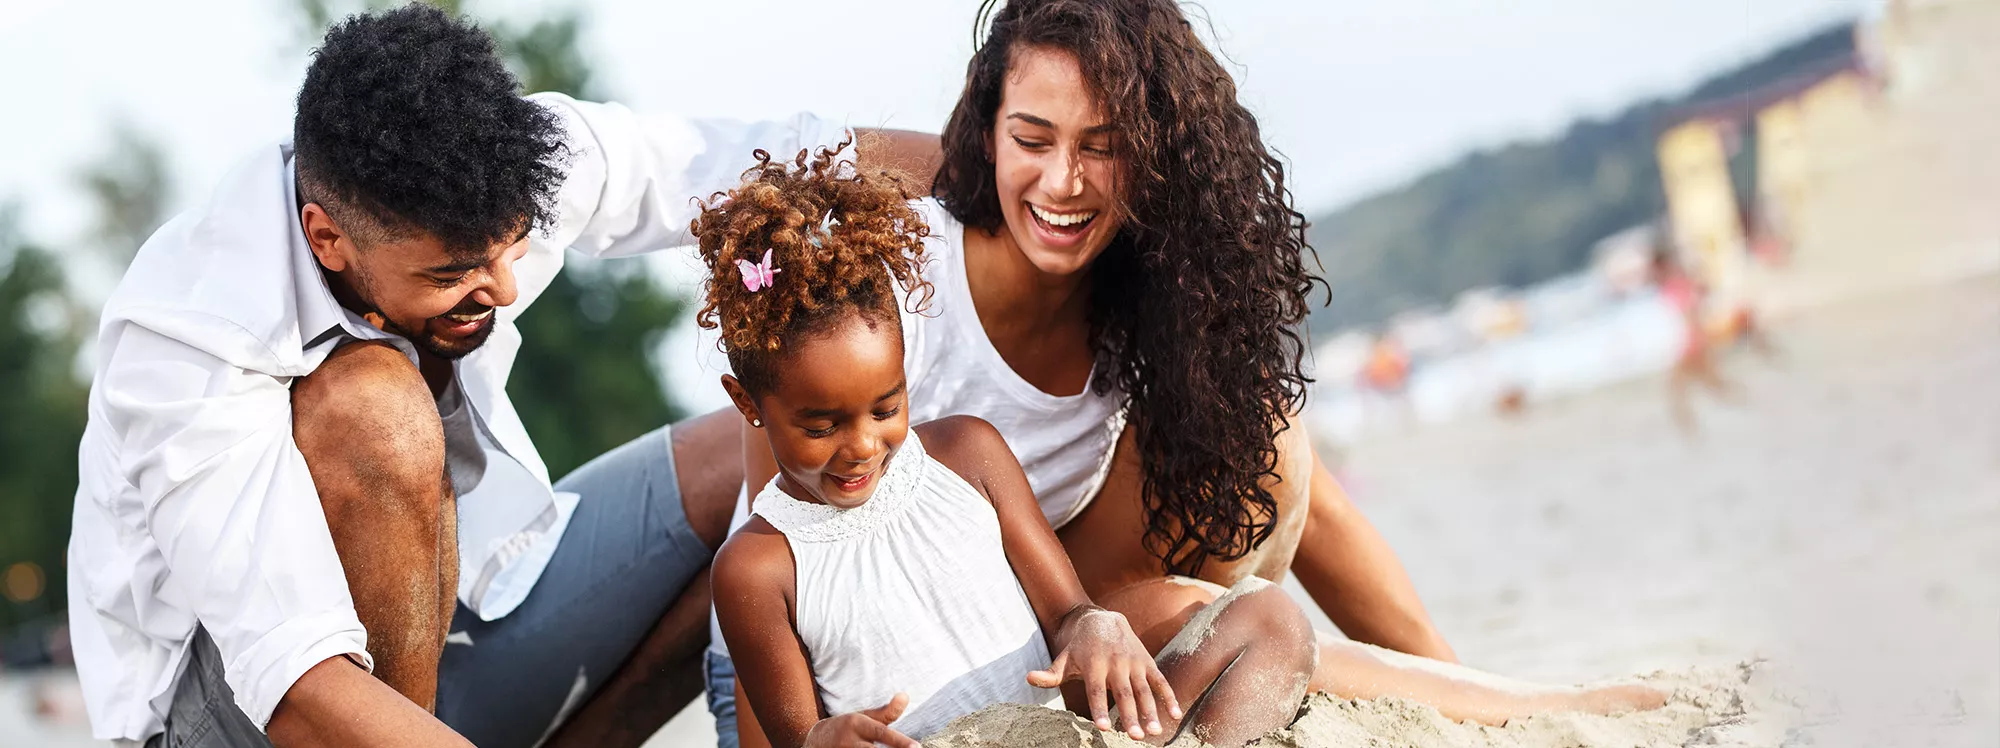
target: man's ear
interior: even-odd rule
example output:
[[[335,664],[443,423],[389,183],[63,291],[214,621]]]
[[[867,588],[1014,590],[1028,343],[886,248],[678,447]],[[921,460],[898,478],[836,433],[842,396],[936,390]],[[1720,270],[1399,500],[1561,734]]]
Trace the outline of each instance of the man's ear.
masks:
[[[353,241],[323,208],[318,203],[308,203],[301,208],[300,223],[310,249],[323,267],[332,272],[343,272],[352,261]]]
[[[721,384],[730,397],[734,405],[747,423],[758,428],[763,427],[763,420],[754,399],[733,375],[725,374],[720,377]]]

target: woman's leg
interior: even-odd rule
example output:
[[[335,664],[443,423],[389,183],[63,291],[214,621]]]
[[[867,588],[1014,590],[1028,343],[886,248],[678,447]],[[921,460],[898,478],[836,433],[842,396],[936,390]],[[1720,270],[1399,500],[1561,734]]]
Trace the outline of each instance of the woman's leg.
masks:
[[[1319,636],[1319,663],[1311,688],[1349,699],[1372,699],[1389,696],[1433,706],[1450,719],[1496,725],[1533,714],[1571,711],[1602,714],[1649,710],[1663,706],[1666,695],[1654,689],[1637,685],[1588,688],[1548,686],[1515,681],[1461,666],[1348,641],[1323,632]]]
[[[1341,698],[1368,699],[1390,696],[1431,705],[1449,718],[1495,724],[1534,714],[1565,711],[1612,713],[1656,708],[1664,703],[1665,694],[1643,686],[1619,686],[1587,689],[1530,684],[1488,674],[1474,669],[1353,642],[1330,633],[1317,633],[1318,659],[1308,691],[1324,691]],[[1227,592],[1215,584],[1184,578],[1170,577],[1137,584],[1103,597],[1101,606],[1124,613],[1148,649],[1157,652],[1170,647],[1169,640],[1191,626],[1191,620]],[[1274,585],[1270,592],[1283,595]]]
[[[1685,436],[1691,437],[1697,433],[1698,426],[1690,399],[1690,391],[1696,376],[1695,363],[1684,353],[1682,358],[1676,363],[1669,376],[1668,389],[1670,409],[1676,425]]]

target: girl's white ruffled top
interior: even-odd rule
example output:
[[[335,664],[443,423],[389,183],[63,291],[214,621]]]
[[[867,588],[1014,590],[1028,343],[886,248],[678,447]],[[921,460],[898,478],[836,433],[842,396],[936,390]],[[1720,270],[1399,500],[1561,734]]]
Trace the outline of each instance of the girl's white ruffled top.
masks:
[[[830,716],[881,706],[899,692],[907,693],[911,703],[893,728],[919,741],[944,727],[952,719],[995,703],[1046,704],[1059,697],[1055,690],[1027,686],[1026,673],[1048,667],[1051,658],[1034,612],[1006,557],[995,508],[982,494],[948,467],[929,457],[913,430],[888,464],[873,495],[864,505],[846,510],[795,499],[778,488],[776,478],[757,495],[752,510],[786,536],[796,567],[796,627],[810,658],[820,696]]]

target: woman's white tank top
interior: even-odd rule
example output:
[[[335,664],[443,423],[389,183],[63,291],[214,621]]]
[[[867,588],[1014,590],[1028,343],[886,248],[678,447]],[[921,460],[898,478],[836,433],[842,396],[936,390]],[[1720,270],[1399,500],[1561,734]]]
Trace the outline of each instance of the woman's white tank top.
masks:
[[[796,566],[796,629],[809,655],[819,695],[829,715],[882,706],[898,691],[910,695],[909,707],[892,728],[921,740],[957,717],[996,703],[1046,704],[1058,693],[1026,685],[1026,673],[1048,667],[1051,658],[1034,612],[1005,555],[997,514],[989,501],[948,467],[930,458],[913,430],[885,471],[873,496],[863,505],[845,511],[792,498],[771,482],[754,500],[753,511],[786,536]]]
[[[986,335],[973,304],[967,280],[964,244],[965,227],[932,198],[910,203],[930,225],[925,276],[935,289],[928,309],[912,314],[905,303],[902,321],[912,423],[963,414],[982,418],[996,427],[1020,462],[1046,518],[1058,529],[1079,514],[1101,487],[1109,470],[1113,450],[1124,428],[1123,395],[1114,390],[1102,396],[1092,393],[1090,384],[1079,394],[1059,397],[1042,391],[1019,376],[1001,357]]]

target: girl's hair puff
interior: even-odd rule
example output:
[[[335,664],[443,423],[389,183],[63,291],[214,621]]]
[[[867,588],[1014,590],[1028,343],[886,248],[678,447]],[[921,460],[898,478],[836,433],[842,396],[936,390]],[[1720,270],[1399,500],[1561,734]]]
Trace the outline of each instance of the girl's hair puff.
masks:
[[[774,363],[787,342],[854,312],[873,320],[898,321],[897,286],[907,296],[912,312],[925,307],[933,289],[920,275],[929,228],[909,204],[905,177],[887,169],[864,174],[851,158],[841,158],[852,142],[844,141],[835,147],[801,151],[789,162],[776,161],[764,150],[754,152],[758,165],[746,171],[742,185],[711,197],[689,227],[709,272],[696,322],[704,329],[720,329],[720,343],[738,380],[751,392],[767,392],[773,383]],[[750,292],[737,261],[759,263],[768,249],[776,274],[770,286]]]

